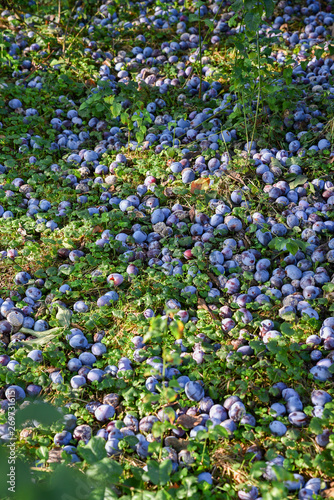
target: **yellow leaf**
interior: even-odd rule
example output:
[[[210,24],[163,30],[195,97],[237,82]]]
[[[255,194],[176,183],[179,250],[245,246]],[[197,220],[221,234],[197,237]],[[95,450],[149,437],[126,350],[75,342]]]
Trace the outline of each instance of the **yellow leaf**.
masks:
[[[192,182],[191,185],[191,193],[194,194],[195,190],[201,190],[206,191],[209,189],[210,183],[210,179],[208,178],[201,178],[197,180]]]

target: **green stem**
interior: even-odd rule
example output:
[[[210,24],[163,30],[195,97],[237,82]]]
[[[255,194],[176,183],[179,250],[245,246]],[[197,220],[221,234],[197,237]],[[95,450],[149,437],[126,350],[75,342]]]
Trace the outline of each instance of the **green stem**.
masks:
[[[182,90],[183,89],[189,80],[193,73],[193,69],[192,69],[189,74],[187,78],[185,80],[182,86]],[[224,3],[220,3],[219,6],[219,7],[213,19],[213,24],[214,22],[218,16],[218,14],[220,11],[220,9],[223,4]],[[203,44],[204,44],[206,40],[208,35],[211,33],[212,29],[213,28],[209,28],[205,35],[203,40]]]
[[[58,331],[63,330],[63,327],[56,327],[42,332],[38,332],[34,330],[27,328],[22,327],[21,329],[20,327],[20,332],[23,333],[35,336],[36,337],[43,337],[47,335],[56,333]]]
[[[200,10],[200,6],[199,8],[199,16],[198,20],[199,26],[199,53],[200,59],[199,63],[200,69],[200,82],[199,97],[201,100],[202,92],[202,82],[203,78],[202,65],[202,49],[201,30],[201,23]]]
[[[247,118],[245,110],[245,106],[243,92],[241,91],[242,109],[243,109],[244,121],[245,127],[246,139],[247,145],[248,143],[248,133]],[[249,155],[249,151],[247,151],[248,156]]]
[[[203,448],[201,460],[201,463],[202,465],[204,461],[204,457],[207,444],[207,440],[206,438],[204,444]]]
[[[258,115],[259,111],[261,96],[261,77],[260,56],[259,35],[257,31],[256,36],[257,49],[258,69],[258,80],[259,78],[258,85],[258,91],[256,107],[255,119],[252,132],[251,141],[251,145],[252,143],[254,138]],[[249,152],[248,150],[248,154],[249,156]]]

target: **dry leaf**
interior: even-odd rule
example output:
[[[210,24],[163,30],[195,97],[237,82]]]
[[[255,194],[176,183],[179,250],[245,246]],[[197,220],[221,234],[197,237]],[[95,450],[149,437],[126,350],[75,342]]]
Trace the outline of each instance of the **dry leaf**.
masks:
[[[195,206],[192,206],[190,210],[189,211],[189,217],[191,222],[193,222],[195,218]]]
[[[199,190],[206,191],[209,189],[210,183],[210,179],[208,178],[201,178],[194,181],[191,184],[191,193],[194,194],[195,190]]]
[[[203,298],[198,297],[198,303],[197,301],[198,307],[198,309],[203,309],[207,311],[209,313],[213,320],[216,320],[216,318],[213,313],[209,308]]]
[[[92,79],[87,79],[85,82],[86,85],[94,86],[94,87],[96,86],[96,82]]]
[[[190,415],[184,414],[178,417],[175,423],[187,429],[191,429],[198,425],[202,422],[202,417],[195,417]]]
[[[59,371],[59,368],[53,367],[50,367],[46,368],[46,371],[50,374],[54,372]]]
[[[62,460],[61,456],[62,450],[61,448],[56,448],[49,451],[49,456],[47,462],[50,463],[60,463]]]
[[[190,442],[184,439],[179,439],[175,437],[171,436],[169,436],[165,438],[165,445],[174,449],[178,452],[182,450],[188,449],[187,448],[187,447],[189,443]]]
[[[324,490],[321,494],[321,495],[323,498],[332,499],[334,498],[334,487],[331,487],[331,488]],[[330,484],[333,485],[333,483]]]
[[[138,210],[138,211],[135,212],[135,217],[138,218],[145,218],[146,216],[144,213]]]
[[[218,276],[216,276],[212,273],[211,272],[207,272],[207,274],[209,277],[217,287],[219,290],[221,287],[221,285],[217,277]]]
[[[243,177],[238,173],[233,171],[229,171],[229,173],[225,175],[230,178],[239,182],[240,182],[245,185],[245,183]]]
[[[176,217],[181,221],[185,219],[189,218],[188,212],[186,212],[183,210],[177,210],[173,212]]]
[[[82,250],[84,248],[85,244],[85,237],[86,236],[82,235],[79,240],[80,242],[79,250]]]
[[[25,229],[21,226],[21,225],[20,223],[18,230],[17,230],[19,234],[23,237],[23,239],[25,239],[24,237],[28,234],[27,233]]]
[[[164,190],[163,194],[167,197],[169,198],[174,197],[175,197],[174,192],[173,194],[173,189],[170,187],[166,187]]]

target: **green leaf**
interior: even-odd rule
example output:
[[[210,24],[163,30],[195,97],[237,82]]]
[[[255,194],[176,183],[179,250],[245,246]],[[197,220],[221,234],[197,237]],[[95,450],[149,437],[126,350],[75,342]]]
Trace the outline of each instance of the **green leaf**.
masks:
[[[54,267],[50,267],[46,269],[46,274],[49,276],[56,276],[58,272],[58,268]],[[54,240],[50,240],[44,239],[44,241],[54,244],[55,242]]]
[[[170,459],[165,460],[159,464],[159,463],[150,459],[147,463],[148,470],[147,473],[143,474],[143,479],[147,481],[149,480],[154,484],[163,486],[169,482],[173,467]]]
[[[20,332],[30,334],[28,335],[32,335],[37,338],[33,340],[25,340],[24,344],[30,346],[41,346],[50,342],[55,338],[58,336],[63,332],[63,328],[57,327],[45,331],[43,332],[37,332],[33,330],[26,328],[22,328],[21,327]],[[12,345],[10,342],[9,347]]]
[[[46,494],[43,495],[44,498],[55,498],[67,500],[81,500],[84,498],[90,498],[90,492],[92,489],[91,481],[88,483],[86,476],[80,471],[72,467],[62,464],[58,466],[50,476],[49,483],[47,487]],[[32,497],[39,500],[42,497],[38,494],[36,494]],[[38,481],[37,492],[39,493],[41,487]]]
[[[247,28],[247,31],[251,31],[252,32],[256,31],[259,26],[261,21],[261,17],[257,11],[256,13],[252,11],[253,12],[247,12],[244,17],[244,21]]]
[[[58,271],[62,274],[69,275],[70,275],[74,268],[73,266],[68,266],[70,267],[65,267]]]
[[[121,114],[122,109],[122,105],[120,103],[114,102],[113,102],[111,110],[112,111],[112,115],[115,119],[116,118]]]
[[[281,165],[280,161],[273,157],[271,157],[271,165],[278,168],[282,169],[282,163]]]
[[[308,187],[311,193],[314,194],[315,194],[315,187],[311,182]]]
[[[273,14],[275,6],[275,2],[272,0],[263,0],[264,5],[264,9],[267,17],[269,17]]]
[[[280,328],[281,332],[290,337],[292,335],[295,333],[295,329],[289,323],[285,322],[280,326]]]
[[[307,176],[303,175],[297,175],[297,176],[294,180],[289,183],[290,189],[294,189],[296,187],[300,185],[302,185],[306,182],[308,181]]]
[[[322,420],[319,418],[315,417],[311,419],[309,426],[309,430],[313,433],[317,434],[321,434],[322,432]]]
[[[298,252],[299,248],[298,244],[294,241],[292,240],[288,240],[287,244],[286,242],[286,247],[287,251],[288,251],[293,255],[294,255]]]
[[[142,142],[142,141],[144,137],[143,133],[141,131],[137,131],[136,134],[136,139],[138,143]]]
[[[39,458],[45,461],[49,458],[49,452],[47,447],[45,446],[40,446],[38,450],[37,449],[37,454]]]
[[[267,347],[269,351],[274,353],[275,354],[279,353],[281,349],[281,348],[275,340],[272,340],[267,343]]]
[[[88,477],[92,478],[96,481],[108,482],[113,484],[118,483],[123,472],[123,468],[117,461],[113,460],[108,457],[104,457],[103,459],[94,463],[87,469],[86,473]],[[105,440],[103,446],[105,446]],[[102,438],[96,438],[99,439],[104,439]]]
[[[316,58],[319,59],[321,58],[324,51],[324,49],[322,48],[318,48],[320,49],[316,49],[314,52]]]
[[[188,18],[188,20],[190,23],[194,22],[198,22],[199,16],[195,14],[190,14]]]
[[[89,500],[117,500],[118,496],[116,492],[111,489],[113,488],[107,487],[98,487],[98,488],[91,492],[89,498]]]
[[[61,62],[57,59],[52,59],[50,63],[49,62],[50,66],[54,66],[59,64]]]
[[[208,27],[210,30],[213,29],[214,25],[213,21],[209,20],[210,19],[205,19],[204,22]]]
[[[89,464],[93,464],[107,457],[107,454],[105,448],[105,440],[101,437],[97,437],[95,436],[89,441],[87,445],[78,447],[80,454],[85,461]]]
[[[68,309],[64,309],[59,307],[58,310],[56,317],[56,318],[61,326],[66,328],[70,328],[69,327],[71,323],[71,317],[72,315],[70,310]]]
[[[157,491],[154,497],[155,500],[171,500],[173,497],[168,492],[163,489],[158,491]]]
[[[19,427],[27,421],[32,420],[37,420],[41,425],[49,426],[61,418],[62,418],[62,415],[55,407],[48,403],[42,402],[35,402],[37,403],[30,404],[26,406],[22,409],[17,410],[15,415],[15,419],[17,427]]]
[[[113,95],[112,95],[105,97],[104,100],[106,103],[112,105],[115,99],[115,96]]]
[[[285,239],[281,237],[274,237],[269,243],[269,248],[274,249],[278,251],[280,251],[284,250],[286,243],[286,239]]]
[[[214,427],[213,429],[209,428],[209,438],[216,441],[220,438],[229,438],[229,434],[226,428],[219,426]]]
[[[334,283],[327,283],[323,286],[323,290],[327,292],[333,292],[334,290]]]

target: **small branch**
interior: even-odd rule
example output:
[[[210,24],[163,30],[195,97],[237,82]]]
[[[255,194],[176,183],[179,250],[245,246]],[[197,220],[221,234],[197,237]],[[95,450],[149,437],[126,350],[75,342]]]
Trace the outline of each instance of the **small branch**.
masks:
[[[58,0],[58,24],[60,24],[61,14],[61,0]]]

